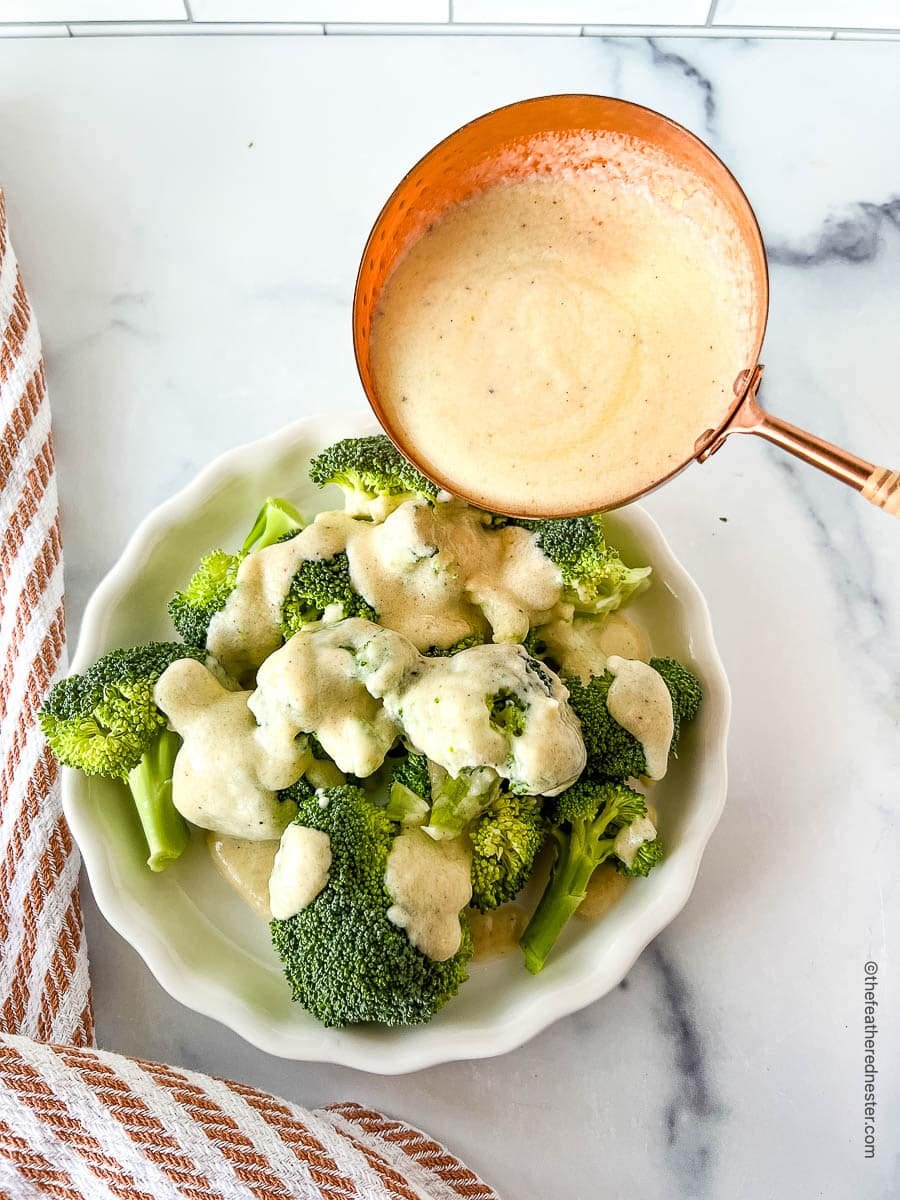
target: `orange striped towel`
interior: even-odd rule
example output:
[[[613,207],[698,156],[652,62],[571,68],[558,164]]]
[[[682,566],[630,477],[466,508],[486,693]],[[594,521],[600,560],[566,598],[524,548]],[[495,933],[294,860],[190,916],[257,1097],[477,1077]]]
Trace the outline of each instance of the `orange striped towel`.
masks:
[[[4,196],[0,193],[0,773],[0,1197],[108,1200],[352,1200],[498,1200],[496,1193],[439,1144],[412,1127],[351,1103],[311,1112],[242,1084],[92,1049],[93,1023],[86,949],[77,886],[79,859],[61,811],[57,768],[35,720],[41,702],[65,666],[65,634],[59,517],[49,410],[39,336],[7,234]]]

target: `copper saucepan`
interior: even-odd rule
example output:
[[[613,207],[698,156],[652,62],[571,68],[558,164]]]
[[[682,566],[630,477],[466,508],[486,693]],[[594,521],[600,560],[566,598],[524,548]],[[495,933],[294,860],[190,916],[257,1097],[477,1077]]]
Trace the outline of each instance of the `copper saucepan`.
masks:
[[[491,167],[508,149],[540,134],[580,131],[617,132],[659,148],[706,184],[727,207],[745,244],[754,277],[753,360],[735,363],[734,399],[722,423],[716,429],[697,429],[694,454],[638,493],[616,497],[607,507],[619,507],[658,487],[694,461],[704,462],[733,433],[754,433],[860,491],[864,498],[892,515],[900,515],[900,473],[868,462],[764,411],[757,396],[763,368],[758,361],[767,321],[769,301],[767,260],[761,232],[748,199],[732,174],[708,146],[677,123],[650,109],[615,98],[573,93],[526,100],[492,111],[457,130],[428,152],[399,183],[377,218],[362,255],[353,302],[353,338],[359,374],[369,402],[387,434],[410,459],[417,461],[416,446],[406,444],[387,419],[375,387],[370,356],[373,319],[382,290],[400,256],[443,211],[478,191],[492,175]],[[470,500],[452,479],[442,478],[430,467],[427,472],[439,485]],[[569,515],[549,510],[543,516]]]

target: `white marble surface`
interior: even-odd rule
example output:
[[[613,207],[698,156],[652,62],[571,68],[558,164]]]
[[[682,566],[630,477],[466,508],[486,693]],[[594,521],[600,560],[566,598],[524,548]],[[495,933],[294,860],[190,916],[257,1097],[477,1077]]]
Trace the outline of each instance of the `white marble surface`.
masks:
[[[561,90],[613,92],[667,111],[709,139],[741,177],[757,209],[774,260],[765,396],[772,409],[883,462],[900,463],[897,387],[900,317],[900,46],[841,43],[202,38],[15,42],[0,45],[0,181],[7,190],[14,237],[42,326],[57,427],[72,634],[87,594],[116,557],[134,523],[217,453],[308,411],[360,405],[350,346],[349,307],[355,267],[368,226],[395,179],[435,140],[468,117],[513,98]],[[101,1044],[243,1078],[311,1105],[351,1096],[419,1122],[455,1147],[510,1200],[821,1197],[875,1200],[897,1194],[900,1167],[900,981],[894,949],[898,923],[898,696],[900,528],[848,491],[754,439],[738,439],[704,468],[695,468],[648,504],[708,596],[735,698],[729,803],[686,911],[647,952],[617,992],[505,1057],[389,1079],[268,1058],[171,1001],[85,898]],[[878,1157],[863,1160],[863,963],[879,961]]]

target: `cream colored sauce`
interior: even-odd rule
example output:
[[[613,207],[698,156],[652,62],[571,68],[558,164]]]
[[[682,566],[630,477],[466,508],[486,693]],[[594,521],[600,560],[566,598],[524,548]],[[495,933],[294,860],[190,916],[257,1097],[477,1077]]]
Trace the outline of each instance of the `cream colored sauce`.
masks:
[[[473,961],[485,961],[506,955],[517,949],[519,940],[527,923],[527,914],[520,904],[512,902],[485,913],[474,911],[469,916],[474,948]]]
[[[262,664],[257,675],[257,686],[249,701],[249,708],[259,722],[259,740],[275,754],[284,742],[302,732],[315,732],[320,744],[341,771],[365,777],[376,771],[401,733],[399,723],[367,689],[356,655],[365,647],[372,650],[372,678],[393,687],[407,666],[420,660],[415,648],[401,636],[362,619],[353,618],[331,625],[316,623],[299,632]],[[375,669],[375,658],[383,665],[381,675]]]
[[[330,760],[313,758],[306,771],[304,777],[314,789],[327,789],[339,786],[346,782],[346,775]]]
[[[623,896],[629,885],[629,877],[618,871],[612,862],[607,861],[596,868],[589,882],[584,899],[576,911],[576,915],[584,920],[598,920],[607,914]]]
[[[280,623],[281,609],[294,575],[303,561],[329,558],[344,549],[352,519],[342,512],[321,513],[313,523],[293,538],[249,554],[239,566],[236,585],[230,594],[223,609],[213,616],[207,634],[207,648],[229,672],[240,679],[257,668],[282,642]]]
[[[388,856],[385,880],[386,889],[394,902],[386,915],[392,923],[404,929],[412,945],[434,961],[443,961],[453,956],[461,947],[462,933],[459,915],[471,900],[471,850],[465,837],[436,843],[419,829],[408,829],[395,838]]]
[[[445,648],[470,635],[486,636],[491,630],[494,640],[522,641],[530,625],[546,621],[561,598],[561,579],[557,569],[540,551],[531,532],[514,526],[490,530],[480,512],[449,498],[436,504],[408,500],[392,510],[381,523],[354,519],[342,512],[322,513],[296,537],[247,556],[239,568],[236,585],[222,610],[212,618],[207,638],[208,649],[231,673],[244,678],[281,645],[280,612],[294,574],[304,560],[326,559],[346,550],[353,587],[374,609],[382,625],[408,637],[418,649]]]
[[[254,841],[235,838],[209,831],[206,836],[207,847],[216,869],[251,909],[267,920],[271,918],[269,903],[269,879],[279,845],[278,840]]]
[[[584,769],[586,753],[578,722],[567,703],[568,693],[559,679],[549,671],[550,693],[529,665],[530,660],[521,646],[505,643],[478,646],[449,657],[424,657],[401,635],[358,617],[331,624],[317,623],[300,632],[262,664],[248,706],[259,722],[258,741],[274,750],[299,732],[315,732],[322,746],[341,770],[364,778],[379,768],[388,750],[403,733],[408,743],[455,777],[465,768],[490,767],[529,794],[553,795],[570,785]],[[493,727],[486,698],[505,688],[522,697],[528,706],[526,729],[516,738]]]
[[[332,859],[329,835],[323,831],[292,823],[283,832],[268,883],[269,905],[273,918],[287,919],[297,914],[317,897],[327,883]]]
[[[382,294],[373,327],[372,361],[377,393],[391,427],[413,448],[424,468],[489,509],[526,515],[599,510],[646,487],[691,457],[698,434],[721,423],[732,401],[735,375],[752,362],[750,261],[731,215],[694,178],[658,154],[637,153],[635,144],[615,135],[592,135],[586,168],[501,181],[441,215],[400,259]]]
[[[606,664],[614,679],[608,693],[607,704],[608,710],[613,719],[639,741],[644,752],[649,778],[657,780],[663,778],[666,772],[674,729],[673,711],[671,695],[660,674],[646,663],[611,655]]]
[[[248,705],[249,692],[229,692],[207,668],[190,658],[174,662],[159,679],[155,688],[155,701],[183,742],[176,758],[173,779],[173,802],[180,813],[193,824],[238,838],[260,841],[278,838],[294,814],[292,805],[277,800],[275,793],[299,780],[311,758],[305,738],[264,743]]]
[[[385,705],[402,723],[408,742],[455,777],[464,769],[487,765],[528,795],[555,795],[576,780],[586,764],[586,753],[579,724],[567,702],[568,693],[561,681],[550,671],[551,695],[529,665],[530,659],[521,646],[507,643],[477,646],[450,657],[423,660],[419,674],[408,676],[404,688],[385,696]],[[486,698],[504,688],[523,698],[528,706],[525,728],[520,736],[511,736],[492,726]]]
[[[551,658],[559,664],[563,674],[578,676],[586,684],[592,675],[602,674],[608,658],[614,655],[629,659],[648,661],[651,655],[649,640],[644,630],[637,623],[617,612],[601,617],[576,615],[572,620],[556,620],[540,628],[539,636],[546,646]]]
[[[638,818],[629,825],[623,827],[616,836],[614,843],[614,853],[627,867],[631,866],[640,847],[646,842],[655,840],[657,833],[655,826],[648,816]]]

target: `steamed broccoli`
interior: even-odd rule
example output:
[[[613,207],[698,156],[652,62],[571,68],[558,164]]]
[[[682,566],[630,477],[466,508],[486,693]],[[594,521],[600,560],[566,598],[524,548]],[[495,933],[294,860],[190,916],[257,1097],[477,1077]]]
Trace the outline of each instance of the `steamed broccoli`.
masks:
[[[662,677],[672,697],[674,725],[673,740],[673,748],[677,748],[677,744],[682,723],[691,721],[697,716],[702,699],[702,688],[698,679],[676,660],[669,658],[655,658],[650,660],[650,664]]]
[[[454,779],[442,767],[434,766],[432,770],[431,811],[425,831],[436,840],[456,837],[463,833],[471,822],[491,805],[499,794],[501,781],[497,773],[489,767],[464,768]]]
[[[541,550],[560,570],[564,586],[563,600],[571,604],[579,611],[594,613],[610,612],[620,607],[649,585],[650,567],[629,568],[622,561],[617,551],[606,544],[600,515],[596,515],[539,520],[522,520],[516,522],[532,530]]]
[[[608,670],[601,675],[592,677],[586,685],[578,676],[564,677],[569,693],[569,703],[579,720],[588,754],[587,773],[592,777],[624,780],[646,774],[646,760],[641,743],[610,716],[607,705],[607,697],[614,678]],[[662,677],[672,697],[674,725],[671,753],[675,753],[682,723],[693,719],[698,711],[702,695],[701,684],[687,669],[673,659],[655,657],[649,663]]]
[[[285,500],[268,498],[262,507],[253,526],[239,551],[232,554],[218,548],[203,558],[184,591],[176,592],[168,604],[168,611],[179,634],[190,644],[205,647],[209,625],[214,615],[223,609],[230,594],[236,585],[238,570],[242,561],[250,552],[261,549],[293,536],[303,528],[302,518],[295,508]]]
[[[484,638],[476,634],[470,634],[454,643],[450,646],[445,648],[434,646],[429,647],[425,652],[425,657],[450,657],[460,652],[478,645],[484,644]]]
[[[361,617],[373,621],[378,620],[374,610],[354,589],[351,582],[347,552],[341,552],[329,559],[313,559],[304,561],[293,577],[281,611],[281,628],[286,640],[306,625],[320,619],[325,609],[333,605],[340,605],[341,617]]]
[[[203,662],[206,656],[202,649],[175,643],[151,643],[144,646],[109,652],[82,675],[71,675],[55,684],[39,715],[40,725],[58,761],[83,773],[128,781],[149,848],[148,864],[153,871],[161,870],[182,853],[188,842],[187,826],[172,802],[172,773],[181,738],[166,729],[166,718],[154,701],[154,685],[165,670],[174,662],[188,657]]]
[[[344,491],[346,511],[352,515],[383,518],[406,500],[419,497],[432,500],[437,496],[438,488],[406,459],[383,434],[365,437],[345,439],[326,449],[312,460],[309,471],[310,478],[319,488],[334,483]]]
[[[493,728],[507,736],[518,737],[525,731],[526,717],[529,705],[521,695],[507,687],[501,687],[496,693],[486,696],[485,701],[490,713],[490,723]]]
[[[428,761],[425,756],[414,754],[406,754],[392,760],[388,799],[385,810],[390,818],[405,825],[423,825],[427,821],[431,803],[431,782]]]
[[[331,864],[328,882],[318,896],[293,918],[271,921],[272,940],[296,999],[326,1026],[336,1027],[374,1021],[392,1027],[426,1022],[454,995],[465,980],[473,946],[464,911],[460,916],[463,940],[457,953],[445,961],[433,961],[414,947],[403,930],[386,917],[393,901],[385,886],[386,862],[399,827],[358,788],[346,785],[300,799],[297,823],[326,832],[330,837]]]
[[[563,929],[584,899],[591,876],[598,865],[621,851],[626,857],[629,873],[646,874],[661,855],[654,827],[647,817],[645,797],[622,783],[598,783],[580,781],[557,798],[551,813],[552,835],[557,851],[557,858],[546,890],[521,939],[527,968],[533,973],[539,973]],[[622,832],[632,826],[641,821],[635,840],[649,847],[643,854],[633,846],[626,851],[617,840]]]
[[[545,840],[547,828],[536,798],[503,791],[476,821],[470,830],[473,853],[472,864],[473,906],[482,911],[487,911],[513,899],[522,888],[531,874],[535,860]]]

